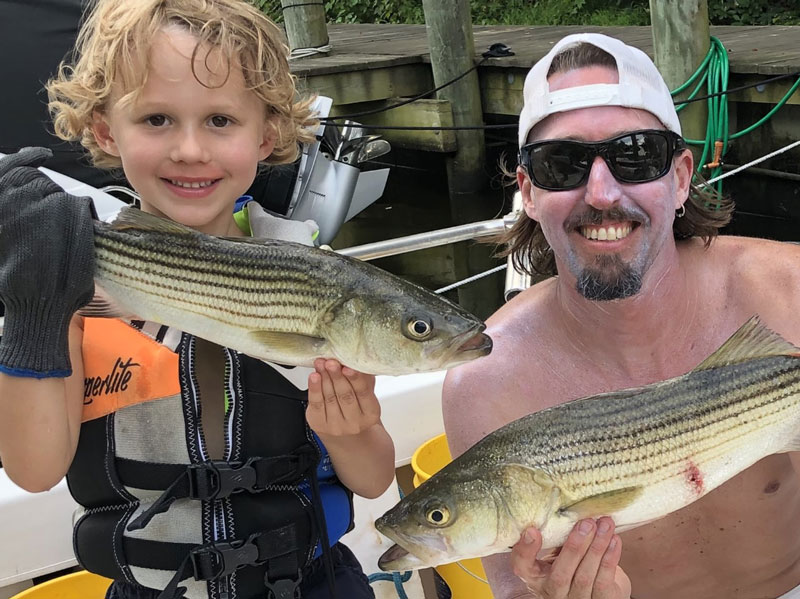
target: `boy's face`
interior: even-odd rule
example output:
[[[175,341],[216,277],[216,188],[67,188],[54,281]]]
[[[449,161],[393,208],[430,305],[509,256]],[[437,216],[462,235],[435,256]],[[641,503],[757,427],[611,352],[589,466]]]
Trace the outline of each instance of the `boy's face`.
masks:
[[[238,235],[232,216],[233,202],[248,189],[255,176],[258,162],[270,154],[274,145],[272,130],[266,119],[265,108],[255,93],[246,89],[241,67],[232,63],[229,73],[223,57],[213,51],[207,58],[206,48],[199,48],[192,72],[191,57],[197,42],[191,34],[175,26],[161,31],[154,40],[150,53],[151,64],[146,83],[135,101],[120,103],[121,90],[115,90],[106,113],[95,117],[94,134],[103,150],[120,158],[128,181],[140,195],[143,210],[169,218],[207,233],[218,235]]]

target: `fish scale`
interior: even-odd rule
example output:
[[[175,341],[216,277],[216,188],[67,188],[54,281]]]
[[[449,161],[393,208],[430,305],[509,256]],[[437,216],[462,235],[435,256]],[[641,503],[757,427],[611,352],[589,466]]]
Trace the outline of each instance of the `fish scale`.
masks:
[[[448,300],[376,267],[330,251],[278,240],[229,239],[209,236],[180,224],[126,207],[112,224],[95,222],[95,281],[100,291],[96,300],[80,311],[84,316],[127,317],[165,324],[257,358],[282,364],[310,366],[317,357],[335,358],[347,366],[370,374],[399,374],[439,370],[485,355],[491,350],[491,341],[482,331],[486,328],[482,321]]]
[[[526,417],[502,433],[509,441],[494,453],[510,455],[520,459],[519,448],[526,445],[534,454],[527,462],[542,465],[573,494],[591,494],[613,483],[623,486],[653,484],[671,476],[690,460],[700,465],[729,452],[728,445],[745,446],[748,438],[765,428],[771,428],[790,417],[796,421],[800,410],[800,381],[797,358],[769,358],[744,365],[742,378],[731,381],[720,380],[720,372],[704,371],[689,374],[630,398],[613,394],[571,402],[569,410],[554,411],[558,419]],[[547,444],[536,443],[545,436],[526,429],[530,418],[537,419],[537,431],[547,430]],[[703,388],[711,398],[698,404],[698,394]],[[628,422],[618,423],[618,415],[625,412]],[[764,389],[764,381],[769,381],[770,391]]]
[[[106,231],[97,235],[97,281],[104,287],[116,286],[174,303],[185,310],[207,315],[224,314],[246,319],[267,319],[275,330],[295,333],[318,334],[317,322],[312,318],[313,314],[338,300],[340,296],[320,280],[314,280],[307,273],[313,270],[309,261],[287,251],[277,252],[266,246],[246,248],[245,255],[223,250],[226,261],[209,262],[209,249],[203,249],[195,238],[177,240],[165,235],[151,239],[133,238],[138,244],[130,242],[124,233]],[[253,267],[253,261],[271,265],[268,273]],[[170,248],[168,252],[154,252],[151,248],[160,243]],[[208,280],[214,280],[214,286],[209,289]]]
[[[718,350],[691,373],[651,385],[574,400],[525,416],[491,433],[428,480],[375,523],[377,529],[397,543],[378,563],[384,570],[418,568],[505,551],[518,540],[523,529],[533,524],[541,530],[545,548],[560,547],[574,524],[583,517],[612,516],[620,532],[664,516],[695,501],[767,455],[800,449],[800,351],[752,318]],[[426,519],[433,509],[448,515],[445,524],[433,524]]]

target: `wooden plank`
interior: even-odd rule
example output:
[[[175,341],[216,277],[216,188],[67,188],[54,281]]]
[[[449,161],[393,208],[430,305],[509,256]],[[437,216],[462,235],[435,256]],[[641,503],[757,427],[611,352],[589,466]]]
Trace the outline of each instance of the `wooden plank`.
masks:
[[[796,82],[797,78],[790,78],[770,83],[762,86],[754,87],[737,92],[731,93],[728,98],[730,102],[741,102],[756,103],[777,104],[788,92],[792,85]],[[758,75],[739,75],[731,78],[729,85],[729,89],[756,83],[765,79],[765,75]],[[791,105],[800,105],[800,89],[797,89],[785,104]]]
[[[484,112],[488,114],[493,114],[514,116],[518,115],[522,107],[522,92],[526,70],[495,68],[481,70],[481,89]],[[789,78],[767,84],[760,89],[754,88],[732,93],[729,97],[729,101],[775,104],[785,95],[797,78]],[[768,78],[768,75],[760,74],[738,75],[732,74],[729,83],[729,89],[757,83]],[[796,91],[786,103],[792,105],[800,105],[800,90]]]
[[[380,129],[383,126],[440,127],[453,127],[452,107],[449,101],[424,99],[373,115],[358,116],[359,112],[370,110],[385,109],[401,102],[404,98],[393,98],[382,102],[333,107],[331,116],[344,116],[355,113],[353,119],[364,124],[371,133],[379,134],[389,141],[393,147],[414,150],[438,152],[455,152],[458,147],[455,131],[451,130],[406,130]]]
[[[331,73],[331,67],[344,71],[350,68],[363,68],[364,62],[409,59],[430,62],[424,25],[405,25],[329,24],[328,31],[333,49],[329,57],[312,57],[293,62],[293,71],[315,73],[319,67]],[[800,71],[800,26],[711,26],[711,34],[719,38],[728,50],[732,73],[746,73],[776,74]],[[552,26],[474,26],[475,61],[493,43],[502,42],[511,46],[516,56],[502,59],[492,59],[491,63],[516,68],[528,68],[548,51],[557,40],[567,34],[588,31],[600,32],[617,37],[640,48],[653,57],[653,48],[650,26],[622,27]]]
[[[315,56],[291,61],[290,66],[292,73],[299,77],[306,77],[330,74],[344,73],[412,64],[424,64],[420,57],[414,56],[384,55],[375,55],[365,54],[349,57],[347,62],[343,63],[340,55],[332,54],[328,56]]]
[[[482,101],[484,112],[490,114],[518,116],[522,108],[522,92],[527,69],[518,68],[514,69],[495,67],[482,69],[480,76]]]
[[[382,101],[390,98],[414,96],[434,88],[425,25],[376,25],[330,24],[328,30],[333,49],[329,55],[292,60],[292,69],[306,89],[332,97],[337,105]],[[652,57],[653,47],[650,27],[610,27],[474,26],[474,62],[493,43],[507,43],[516,54],[512,57],[488,59],[479,69],[481,96],[484,113],[517,117],[521,108],[522,87],[527,70],[564,35],[585,31],[602,32],[619,38],[642,49]],[[800,26],[714,26],[710,34],[719,38],[728,51],[731,77],[729,88],[773,75],[800,72]],[[750,90],[732,95],[730,100],[774,103],[785,93],[792,80],[768,85],[764,92]],[[797,105],[800,101],[796,93],[788,103]],[[449,147],[443,136],[440,148]]]
[[[395,97],[415,96],[434,88],[429,66],[418,63],[382,68],[358,70],[327,74],[303,76],[299,78],[298,85],[300,90],[331,97],[336,105],[384,100]]]

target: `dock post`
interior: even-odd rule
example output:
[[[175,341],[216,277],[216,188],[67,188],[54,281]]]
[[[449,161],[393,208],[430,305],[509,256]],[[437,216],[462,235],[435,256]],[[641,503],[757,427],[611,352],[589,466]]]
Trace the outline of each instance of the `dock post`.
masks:
[[[650,8],[655,62],[670,89],[675,89],[684,83],[696,70],[705,58],[710,46],[710,31],[707,0],[649,0]],[[706,102],[701,101],[692,103],[679,113],[683,136],[690,139],[705,139],[707,127],[708,111]],[[693,85],[676,97],[676,100],[687,97],[695,87]],[[698,95],[705,95],[704,90]],[[694,157],[699,158],[699,152]]]
[[[281,0],[286,33],[291,51],[308,48],[320,48],[327,45],[329,41],[326,22],[325,7],[323,0],[312,0],[299,2],[298,0]]]
[[[474,43],[469,0],[422,0],[434,82],[437,87],[461,75],[474,66]],[[485,171],[486,152],[483,129],[456,131],[457,151],[446,160],[451,218],[456,225],[485,220],[493,217],[500,206],[493,206],[487,199],[488,183]],[[484,123],[477,70],[466,76],[437,92],[437,97],[451,102],[454,126],[479,126]],[[488,277],[459,288],[459,304],[481,317],[486,317],[502,304],[502,292],[494,277]],[[496,264],[491,259],[492,247],[467,242],[466,247],[461,244],[454,246],[455,274],[458,279],[487,270]]]

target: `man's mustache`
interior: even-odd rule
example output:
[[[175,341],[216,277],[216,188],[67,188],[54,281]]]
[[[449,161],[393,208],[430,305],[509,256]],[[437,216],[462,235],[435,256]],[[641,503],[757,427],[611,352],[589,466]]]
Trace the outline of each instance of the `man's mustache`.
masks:
[[[609,221],[629,221],[641,224],[647,221],[646,215],[640,211],[623,208],[612,208],[608,210],[599,210],[593,207],[588,207],[577,214],[572,214],[565,224],[566,230],[572,230],[583,226],[600,225],[604,220]]]

